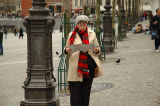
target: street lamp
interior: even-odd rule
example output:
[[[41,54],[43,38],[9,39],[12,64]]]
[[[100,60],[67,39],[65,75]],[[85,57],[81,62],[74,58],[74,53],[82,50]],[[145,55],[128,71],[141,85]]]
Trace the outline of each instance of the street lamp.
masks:
[[[25,100],[20,102],[20,106],[60,106],[60,103],[58,98],[56,98],[55,91],[56,84],[55,83],[55,79],[53,75],[52,53],[52,30],[55,23],[54,19],[50,17],[49,16],[49,12],[50,10],[46,8],[46,4],[45,0],[33,0],[32,4],[34,8],[29,9],[30,15],[29,17],[25,18],[24,24],[26,28],[27,36],[27,77],[25,81],[24,80],[24,85],[23,87],[25,91]]]
[[[125,23],[125,15],[124,4],[124,0],[122,0],[121,15],[122,13],[121,17],[122,27],[121,31],[122,29],[122,37],[125,38],[126,38]]]
[[[134,8],[135,10],[134,6],[135,8],[134,3],[135,0],[132,0],[132,27],[134,27],[135,23],[134,25],[135,18],[134,14],[135,15],[134,13],[135,12]]]
[[[129,0],[128,3],[128,27],[130,31],[132,27],[131,24],[132,24],[131,21],[132,20],[131,17],[131,0]]]
[[[114,50],[112,38],[113,34],[112,36],[112,18],[110,10],[112,8],[110,3],[112,2],[110,0],[106,0],[106,2],[104,3],[106,3],[104,7],[106,10],[105,14],[103,18],[103,26],[104,30],[103,34],[104,38],[103,36],[103,41],[106,53],[114,52]]]
[[[133,1],[134,5],[134,9],[133,14],[134,12],[134,18],[133,23],[134,21],[134,27],[136,24],[136,20],[137,16],[136,18],[136,12],[137,8],[136,3],[137,0],[133,0],[134,2]]]

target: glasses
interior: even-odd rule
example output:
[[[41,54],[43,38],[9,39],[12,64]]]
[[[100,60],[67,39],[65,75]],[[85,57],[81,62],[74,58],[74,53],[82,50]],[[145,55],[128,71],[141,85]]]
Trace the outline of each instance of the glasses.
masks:
[[[80,27],[81,26],[86,26],[87,24],[87,22],[83,21],[82,21],[78,23]]]

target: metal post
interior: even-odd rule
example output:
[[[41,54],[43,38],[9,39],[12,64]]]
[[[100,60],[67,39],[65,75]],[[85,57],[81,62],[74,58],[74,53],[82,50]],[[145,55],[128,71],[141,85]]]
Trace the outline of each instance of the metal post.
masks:
[[[122,13],[121,17],[122,27],[121,31],[122,29],[122,34],[123,38],[126,38],[125,23],[125,15],[124,4],[124,0],[122,0],[121,15]]]
[[[131,23],[132,25],[131,20],[132,22],[131,15],[131,0],[129,0],[128,3],[129,4],[128,7],[128,28],[130,31],[132,27]]]
[[[114,52],[114,50],[112,38],[112,17],[110,11],[111,7],[112,8],[110,3],[112,2],[110,0],[106,0],[106,2],[104,3],[106,3],[104,7],[106,10],[105,14],[103,18],[103,23],[104,21],[103,26],[104,30],[103,34],[104,32],[103,36],[104,35],[103,41],[106,53]]]
[[[121,9],[121,3],[122,5],[121,0],[117,0],[118,8],[118,40],[121,41],[123,40],[122,32],[121,28],[122,30],[122,19],[120,18],[122,18],[121,14],[122,16]]]
[[[138,15],[138,3],[137,5],[138,0],[135,0],[135,18],[136,16],[135,20],[135,24],[139,23],[138,22],[138,18],[137,20],[138,16],[137,13]]]
[[[32,4],[34,8],[29,9],[30,15],[29,17],[25,18],[24,24],[26,28],[27,36],[27,77],[25,81],[24,80],[24,85],[23,87],[25,91],[25,100],[20,102],[20,106],[60,106],[60,102],[58,98],[56,97],[55,93],[55,89],[56,85],[54,76],[53,75],[52,53],[52,29],[55,23],[54,19],[50,17],[49,16],[49,12],[50,10],[46,8],[46,4],[45,0],[33,0]]]
[[[134,2],[133,1],[134,5],[134,12],[133,10],[134,16],[133,14],[134,17],[134,21],[133,19],[134,23],[134,27],[136,24],[136,0],[133,0]]]
[[[132,27],[134,27],[134,22],[135,18],[134,14],[135,16],[134,11],[135,11],[134,8],[135,10],[134,5],[134,1],[136,0],[132,0]]]

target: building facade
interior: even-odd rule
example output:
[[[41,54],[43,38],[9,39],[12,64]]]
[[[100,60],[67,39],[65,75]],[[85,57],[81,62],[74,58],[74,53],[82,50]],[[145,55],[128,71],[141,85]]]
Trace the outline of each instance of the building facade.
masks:
[[[10,13],[16,13],[21,10],[21,5],[20,7],[21,3],[21,0],[1,0],[0,3],[0,12],[5,13],[3,14]]]
[[[63,9],[63,0],[46,0],[47,4],[47,7],[51,10],[50,14],[51,13],[50,15],[54,16],[64,12]],[[31,2],[33,1],[31,0],[21,0],[22,4],[22,13],[24,17],[28,15],[29,15],[28,8],[29,10],[32,6]],[[71,6],[72,8],[72,0],[70,0]]]
[[[87,11],[89,14],[95,14],[96,10],[96,8],[97,0],[72,0],[72,10],[75,11],[80,11],[80,12],[84,10],[85,15]],[[101,4],[100,9],[102,11],[104,11],[104,7],[105,3],[106,0],[100,0]]]

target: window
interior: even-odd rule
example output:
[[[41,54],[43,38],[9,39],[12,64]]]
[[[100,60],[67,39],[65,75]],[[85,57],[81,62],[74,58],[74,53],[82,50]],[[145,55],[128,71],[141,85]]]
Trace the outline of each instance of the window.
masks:
[[[89,4],[89,2],[90,1],[86,0],[86,4]]]
[[[75,6],[78,6],[78,0],[75,0]]]
[[[95,4],[95,0],[92,0],[92,4]]]
[[[80,0],[80,6],[82,6],[82,0]]]

